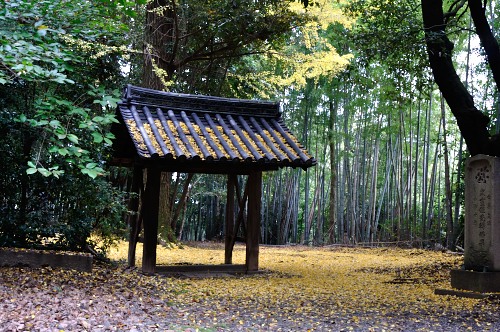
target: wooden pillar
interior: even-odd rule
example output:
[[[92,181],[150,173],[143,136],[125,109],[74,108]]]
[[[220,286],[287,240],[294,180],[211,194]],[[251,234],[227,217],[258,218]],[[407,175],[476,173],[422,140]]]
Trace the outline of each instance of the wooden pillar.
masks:
[[[234,204],[235,186],[235,181],[237,181],[237,176],[235,175],[229,174],[227,178],[227,200],[226,205],[225,228],[225,264],[232,264],[232,255],[234,239],[234,216],[235,208]]]
[[[155,273],[156,263],[156,253],[158,229],[159,200],[160,186],[160,178],[161,172],[158,167],[150,165],[147,169],[147,174],[146,187],[142,204],[144,233],[144,240],[142,264],[142,272],[150,274]]]
[[[128,223],[130,228],[129,237],[128,262],[128,266],[131,267],[135,266],[136,249],[138,233],[140,232],[140,217],[138,209],[139,209],[139,196],[142,192],[143,188],[143,171],[141,166],[134,165],[133,171],[131,192],[134,196],[129,200],[128,208],[133,214],[128,215]]]
[[[262,176],[262,172],[253,172],[249,174],[248,181],[248,209],[247,222],[246,245],[246,268],[247,272],[258,271],[259,239],[260,232],[261,200]]]

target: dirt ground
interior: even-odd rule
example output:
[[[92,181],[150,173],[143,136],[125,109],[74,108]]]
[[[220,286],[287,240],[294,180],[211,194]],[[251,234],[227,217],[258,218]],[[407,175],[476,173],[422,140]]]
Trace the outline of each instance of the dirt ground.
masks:
[[[116,250],[111,256],[115,261],[113,265],[96,264],[92,273],[88,273],[47,268],[0,268],[0,331],[500,331],[500,301],[494,296],[483,299],[458,298],[454,296],[439,296],[434,294],[435,288],[449,288],[449,269],[459,266],[461,258],[457,255],[419,250],[285,247],[261,247],[261,267],[264,273],[258,275],[216,276],[197,278],[154,276],[143,275],[139,269],[127,269],[122,260],[124,247]],[[204,264],[214,262],[224,256],[219,247],[186,247],[175,250],[159,250],[158,261],[167,260],[169,264],[192,262]],[[234,260],[240,260],[244,253],[244,248],[236,248]]]

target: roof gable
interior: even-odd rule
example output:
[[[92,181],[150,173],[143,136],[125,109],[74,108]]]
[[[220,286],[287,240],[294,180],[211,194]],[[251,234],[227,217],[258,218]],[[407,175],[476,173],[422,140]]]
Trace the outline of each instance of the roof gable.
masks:
[[[125,90],[122,102],[117,106],[121,125],[127,128],[128,139],[132,141],[135,151],[124,151],[118,157],[134,158],[133,153],[144,160],[156,160],[171,167],[175,164],[194,165],[198,167],[220,165],[230,163],[232,168],[238,168],[267,170],[285,166],[306,168],[315,165],[316,161],[307,151],[285,125],[281,117],[280,104],[266,101],[255,101],[207,96],[171,93],[141,88],[129,85]],[[117,136],[116,146],[122,144],[121,140],[126,139],[123,134]],[[120,128],[115,128],[113,132],[118,132]]]

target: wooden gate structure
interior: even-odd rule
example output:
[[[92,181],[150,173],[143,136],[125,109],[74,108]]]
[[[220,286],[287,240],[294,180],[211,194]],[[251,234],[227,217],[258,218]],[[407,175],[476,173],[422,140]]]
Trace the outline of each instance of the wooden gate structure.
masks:
[[[246,255],[245,272],[258,271],[259,241],[261,212],[262,172],[274,170],[284,167],[299,167],[305,169],[315,165],[316,161],[306,150],[285,125],[281,116],[281,103],[164,92],[128,85],[117,108],[118,124],[113,125],[112,130],[115,136],[113,147],[113,164],[133,167],[132,191],[138,193],[137,198],[130,201],[130,209],[137,212],[140,204],[144,234],[142,266],[143,273],[155,273],[161,172],[172,172],[216,174],[227,174],[227,196],[225,228],[225,264],[232,264],[232,251],[237,230],[245,205],[247,206]],[[134,265],[136,244],[139,230],[137,218],[132,217],[130,221],[131,231],[129,250],[129,264]],[[239,197],[239,218],[235,219],[235,190],[238,175],[248,175],[244,197]],[[146,183],[144,188],[143,179],[144,169],[146,173]]]

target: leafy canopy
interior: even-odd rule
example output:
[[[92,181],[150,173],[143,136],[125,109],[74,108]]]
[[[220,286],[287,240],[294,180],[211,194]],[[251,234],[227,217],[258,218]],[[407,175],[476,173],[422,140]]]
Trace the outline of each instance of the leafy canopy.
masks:
[[[262,98],[275,98],[285,90],[291,88],[300,89],[306,86],[308,79],[317,82],[320,78],[336,76],[348,66],[354,55],[348,53],[341,55],[335,45],[335,41],[329,31],[335,26],[352,27],[353,19],[343,14],[341,4],[325,0],[316,2],[306,8],[299,2],[289,2],[289,10],[295,15],[302,18],[301,24],[291,28],[278,42],[270,43],[266,52],[246,56],[240,64],[234,66],[229,75],[234,93],[245,91],[248,97],[256,95]]]
[[[5,96],[3,108],[10,111],[13,120],[39,138],[33,146],[33,154],[27,170],[28,174],[40,173],[45,176],[61,176],[64,167],[78,167],[82,173],[95,177],[104,173],[95,154],[100,148],[111,145],[112,135],[106,131],[109,124],[116,121],[110,112],[116,105],[118,93],[111,83],[117,83],[110,76],[116,76],[120,58],[124,53],[124,37],[127,28],[119,19],[113,8],[100,1],[73,2],[64,0],[34,2],[23,0],[6,1],[0,10],[0,90]]]
[[[2,2],[0,9],[0,133],[0,153],[2,160],[0,167],[0,198],[0,246],[41,246],[49,238],[56,247],[84,251],[90,246],[97,248],[89,240],[90,234],[101,234],[109,240],[111,235],[123,229],[123,194],[104,180],[105,164],[113,138],[108,129],[111,123],[116,122],[114,111],[120,93],[116,88],[123,85],[120,63],[126,58],[127,41],[125,37],[128,31],[118,8],[125,8],[128,3],[92,0],[79,2],[64,0],[39,1],[11,0]]]

